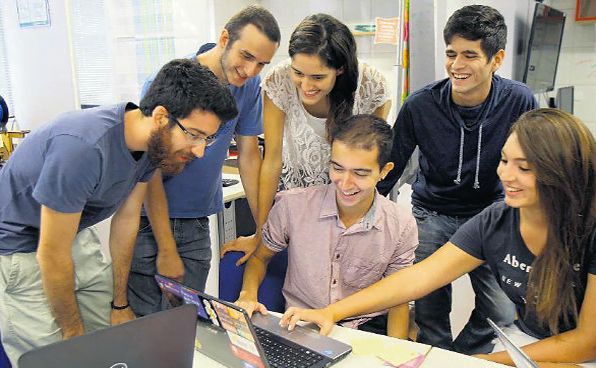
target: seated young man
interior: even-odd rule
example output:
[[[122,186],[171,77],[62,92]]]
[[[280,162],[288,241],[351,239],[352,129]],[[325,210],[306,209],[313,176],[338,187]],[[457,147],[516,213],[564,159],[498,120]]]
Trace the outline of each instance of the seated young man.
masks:
[[[372,115],[357,115],[335,125],[331,134],[330,184],[290,190],[278,193],[275,203],[262,230],[262,241],[245,269],[242,291],[237,303],[251,313],[256,310],[266,314],[265,306],[257,302],[257,292],[269,262],[276,253],[288,248],[288,268],[283,290],[287,307],[320,308],[344,298],[413,263],[415,250],[418,243],[416,222],[410,212],[377,193],[375,186],[394,166],[388,161],[393,140],[391,128],[385,121]],[[389,309],[387,313],[380,312],[359,316],[340,322],[344,326],[406,338],[408,328],[408,305],[404,304]]]

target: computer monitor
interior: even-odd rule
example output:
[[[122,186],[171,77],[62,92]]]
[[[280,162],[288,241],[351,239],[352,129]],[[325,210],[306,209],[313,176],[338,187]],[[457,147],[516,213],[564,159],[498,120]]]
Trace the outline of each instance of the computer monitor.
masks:
[[[532,24],[529,42],[525,69],[522,81],[528,85],[534,93],[539,93],[552,91],[554,87],[566,16],[565,13],[541,3],[536,3]]]
[[[566,87],[558,88],[555,102],[557,108],[568,113],[573,114],[574,112],[574,88],[575,87],[571,86]]]

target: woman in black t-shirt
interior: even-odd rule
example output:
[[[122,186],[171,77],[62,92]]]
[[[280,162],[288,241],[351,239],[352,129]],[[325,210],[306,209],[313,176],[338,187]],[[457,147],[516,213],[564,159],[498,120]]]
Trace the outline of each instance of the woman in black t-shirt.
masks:
[[[596,352],[596,253],[594,247],[596,228],[596,142],[587,127],[575,117],[556,109],[537,109],[526,113],[515,123],[502,150],[502,156],[497,171],[505,192],[505,201],[491,206],[462,226],[452,239],[431,256],[416,265],[402,270],[351,296],[320,310],[288,309],[281,321],[291,327],[300,319],[318,323],[322,333],[328,333],[335,322],[348,317],[385,309],[419,298],[454,280],[485,262],[490,263],[502,287],[518,308],[518,325],[521,332],[534,337],[537,341],[522,348],[530,357],[539,362],[587,362],[580,366],[596,367]],[[513,364],[507,352],[481,356],[482,358],[506,364]]]

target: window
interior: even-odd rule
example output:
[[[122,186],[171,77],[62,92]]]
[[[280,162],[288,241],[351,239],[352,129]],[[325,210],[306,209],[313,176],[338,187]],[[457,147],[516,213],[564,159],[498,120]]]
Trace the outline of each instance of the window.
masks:
[[[78,86],[79,103],[83,106],[105,104],[115,102],[112,73],[113,66],[112,55],[109,45],[108,22],[106,11],[105,0],[78,0],[69,2],[71,7],[70,11],[71,17],[72,37],[74,50],[76,78]]]
[[[8,105],[11,115],[15,114],[14,113],[14,103],[12,93],[12,88],[10,74],[10,68],[8,62],[8,58],[7,49],[5,41],[4,26],[3,21],[2,6],[0,6],[0,93]]]
[[[70,2],[70,11],[75,59],[75,67],[78,84],[78,92],[81,105],[97,105],[122,101],[130,101],[137,102],[143,83],[152,72],[170,60],[196,51],[201,44],[208,41],[209,33],[209,22],[203,20],[208,17],[208,1],[186,0],[78,0]]]

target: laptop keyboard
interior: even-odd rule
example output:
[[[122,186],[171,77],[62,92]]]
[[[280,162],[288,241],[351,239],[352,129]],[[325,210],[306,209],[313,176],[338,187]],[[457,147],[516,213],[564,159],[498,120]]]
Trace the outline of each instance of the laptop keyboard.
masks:
[[[289,345],[275,335],[256,326],[254,327],[260,343],[263,348],[268,361],[271,366],[277,368],[305,368],[313,366],[323,359],[323,356],[311,350],[302,347]]]

